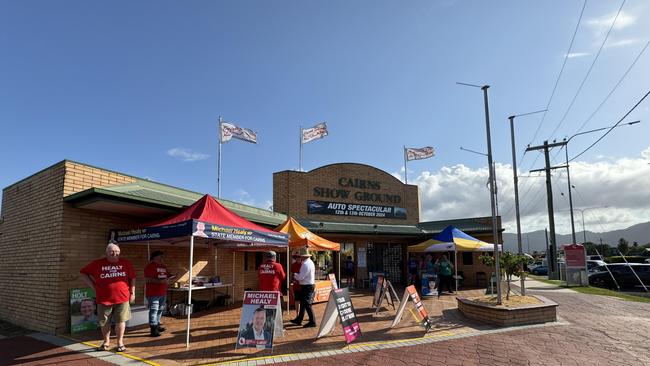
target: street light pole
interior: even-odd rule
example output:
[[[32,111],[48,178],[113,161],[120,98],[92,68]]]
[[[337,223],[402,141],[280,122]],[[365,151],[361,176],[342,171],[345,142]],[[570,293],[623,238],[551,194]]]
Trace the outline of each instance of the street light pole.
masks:
[[[582,219],[583,235],[583,245],[587,242],[586,239],[586,233],[584,216],[584,212],[588,210],[606,208],[610,206],[597,206],[595,207],[589,207],[580,209],[576,208],[574,209],[581,212]]]
[[[489,84],[481,86],[477,85],[457,82],[457,84],[472,87],[479,88],[483,91],[484,99],[484,104],[486,127],[487,149],[489,174],[490,194],[491,207],[492,223],[492,227],[494,243],[495,274],[497,285],[497,305],[502,305],[501,279],[499,258],[500,254],[498,248],[498,235],[495,200],[495,187],[491,140],[489,112],[488,93]]]
[[[518,176],[516,158],[515,138],[514,127],[514,121],[515,117],[523,116],[547,111],[545,110],[539,110],[541,111],[532,112],[508,117],[510,123],[513,169],[514,192],[515,198],[515,208],[517,232],[518,254],[523,256],[523,252],[521,236],[520,214],[519,205],[518,182]],[[521,295],[525,296],[525,283],[524,276],[520,276],[520,281]],[[520,263],[519,266],[521,271],[523,272],[523,264]]]

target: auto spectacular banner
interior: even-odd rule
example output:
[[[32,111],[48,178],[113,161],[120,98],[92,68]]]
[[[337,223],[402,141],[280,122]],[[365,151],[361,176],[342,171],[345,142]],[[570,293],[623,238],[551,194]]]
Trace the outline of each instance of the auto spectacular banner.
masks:
[[[316,214],[346,216],[376,217],[381,218],[390,218],[407,219],[407,212],[405,208],[400,207],[362,204],[352,203],[330,202],[324,201],[308,200],[308,214]]]
[[[169,225],[168,225],[129,230],[111,230],[111,239],[115,240],[119,243],[128,242],[165,239],[192,235],[196,237],[201,237],[221,240],[236,243],[242,243],[242,246],[259,244],[270,245],[286,246],[288,241],[288,234],[280,233],[265,232],[243,228],[229,227],[196,220],[189,220]]]

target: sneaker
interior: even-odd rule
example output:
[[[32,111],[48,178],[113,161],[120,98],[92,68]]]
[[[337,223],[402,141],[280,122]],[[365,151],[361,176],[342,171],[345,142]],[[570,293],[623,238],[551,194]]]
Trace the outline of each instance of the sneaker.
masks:
[[[303,324],[303,328],[307,328],[316,327],[316,323],[314,322],[309,322],[304,325]]]

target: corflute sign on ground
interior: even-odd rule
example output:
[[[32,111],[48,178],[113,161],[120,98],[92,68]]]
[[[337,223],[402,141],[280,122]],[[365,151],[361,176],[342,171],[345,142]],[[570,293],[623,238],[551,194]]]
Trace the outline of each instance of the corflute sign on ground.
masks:
[[[428,314],[424,306],[421,301],[419,296],[414,286],[412,284],[406,288],[403,296],[402,301],[398,310],[395,318],[391,326],[391,328],[395,327],[400,322],[407,303],[410,298],[416,310],[417,316],[420,325],[428,331],[432,326],[432,324],[428,316]]]
[[[241,319],[235,348],[244,347],[263,348],[272,348],[275,334],[282,335],[282,322],[280,305],[280,293],[268,291],[245,291],[244,296]]]
[[[344,333],[345,338],[347,343],[351,343],[356,339],[361,336],[360,326],[355,313],[347,288],[332,290],[331,294],[324,313],[320,328],[317,335],[317,339],[331,333],[335,325],[337,318],[340,318]]]

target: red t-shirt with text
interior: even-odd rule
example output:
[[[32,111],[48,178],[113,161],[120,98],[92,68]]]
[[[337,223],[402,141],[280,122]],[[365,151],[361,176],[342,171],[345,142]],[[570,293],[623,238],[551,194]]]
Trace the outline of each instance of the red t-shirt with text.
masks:
[[[282,265],[276,262],[265,262],[260,265],[258,271],[259,291],[281,291],[281,283],[285,278],[285,273],[283,269]]]
[[[152,261],[145,267],[144,272],[144,277],[154,279],[165,280],[169,278],[170,274],[164,264],[157,263]],[[167,283],[166,281],[162,283],[146,283],[146,289],[145,294],[147,297],[160,296],[166,296],[167,288]]]
[[[80,270],[80,273],[90,275],[93,279],[95,283],[96,297],[96,302],[105,305],[113,305],[128,302],[130,298],[129,282],[136,277],[135,271],[131,262],[124,259],[119,259],[118,262],[112,263],[105,258],[101,258],[91,262]]]

